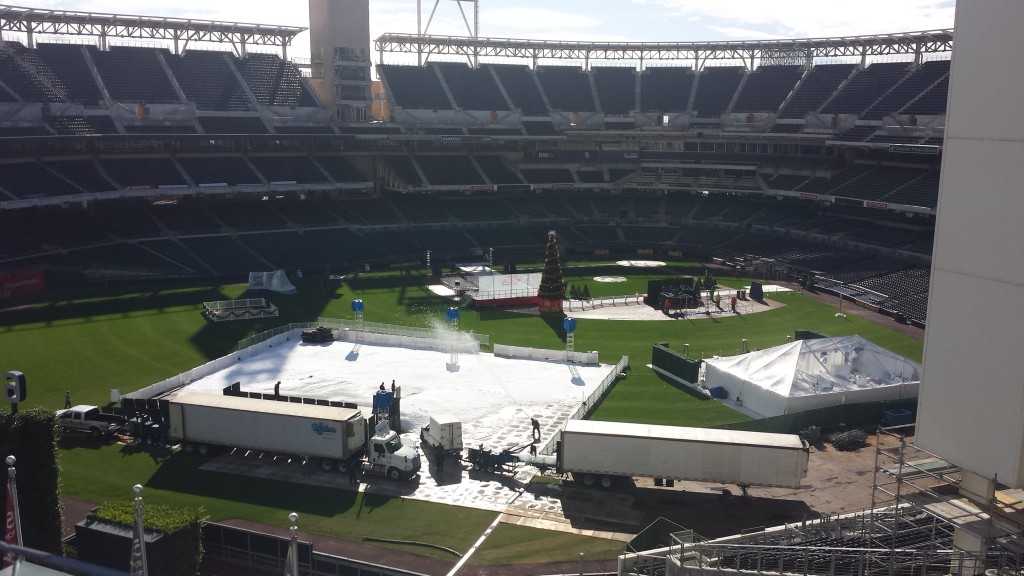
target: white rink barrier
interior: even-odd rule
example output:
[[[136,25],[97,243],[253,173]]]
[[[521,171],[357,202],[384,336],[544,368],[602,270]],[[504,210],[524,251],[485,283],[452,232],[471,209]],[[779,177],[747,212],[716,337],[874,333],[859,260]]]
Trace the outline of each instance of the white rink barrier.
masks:
[[[570,362],[575,364],[590,365],[599,364],[598,352],[574,352],[568,353],[563,350],[556,350],[529,348],[504,345],[494,343],[494,356],[516,359],[525,359],[543,361],[551,361]]]
[[[348,329],[335,331],[334,339],[340,341],[361,344],[389,346],[396,346],[414,349],[427,350],[450,353],[479,354],[481,345],[479,341],[452,340],[374,333]]]

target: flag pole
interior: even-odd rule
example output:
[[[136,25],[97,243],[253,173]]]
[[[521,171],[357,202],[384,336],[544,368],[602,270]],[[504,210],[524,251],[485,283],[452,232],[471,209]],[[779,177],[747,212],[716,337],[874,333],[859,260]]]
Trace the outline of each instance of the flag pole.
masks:
[[[16,474],[15,466],[16,462],[15,456],[9,455],[5,461],[8,467],[7,498],[5,521],[5,543],[10,545],[23,546],[22,532],[20,518],[20,512],[17,495]],[[7,554],[0,563],[0,567],[6,567],[14,563],[14,554]]]
[[[136,495],[134,502],[135,524],[132,548],[132,554],[130,566],[130,572],[132,576],[148,576],[148,570],[145,546],[145,535],[142,512],[143,506],[143,501],[141,494],[143,488],[141,484],[137,484],[132,488]]]

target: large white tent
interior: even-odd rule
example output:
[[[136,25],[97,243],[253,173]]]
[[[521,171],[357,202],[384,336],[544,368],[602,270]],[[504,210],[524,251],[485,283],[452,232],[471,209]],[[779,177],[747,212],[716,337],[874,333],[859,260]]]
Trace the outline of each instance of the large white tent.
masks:
[[[917,397],[920,383],[921,366],[853,334],[846,337],[799,340],[775,347],[736,356],[708,359],[706,364],[704,385],[709,389],[723,388],[731,402],[741,406],[744,412],[769,417],[843,404],[911,398]]]

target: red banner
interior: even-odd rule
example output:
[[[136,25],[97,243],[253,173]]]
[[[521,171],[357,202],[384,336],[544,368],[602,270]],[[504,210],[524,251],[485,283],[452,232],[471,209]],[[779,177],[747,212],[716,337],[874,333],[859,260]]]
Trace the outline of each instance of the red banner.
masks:
[[[867,208],[878,209],[885,210],[889,208],[887,203],[871,201],[865,201],[864,206]]]
[[[0,299],[12,298],[34,293],[41,292],[45,289],[45,276],[43,270],[34,270],[32,271],[22,272],[4,276],[0,276]]]
[[[17,530],[17,520],[14,507],[14,496],[11,489],[10,482],[7,483],[6,503],[5,526],[5,543],[9,545],[18,545]],[[14,558],[14,554],[6,554],[3,558],[2,564],[0,568],[5,568],[13,564]]]

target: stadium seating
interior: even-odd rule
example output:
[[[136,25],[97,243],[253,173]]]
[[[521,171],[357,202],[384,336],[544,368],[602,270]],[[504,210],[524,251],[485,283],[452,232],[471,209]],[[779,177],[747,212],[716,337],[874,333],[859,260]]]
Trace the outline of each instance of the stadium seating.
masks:
[[[316,155],[312,159],[323,168],[331,177],[335,182],[363,182],[368,180],[346,157],[338,155]]]
[[[46,160],[42,163],[48,168],[87,192],[102,192],[116,189],[116,185],[98,171],[96,164],[92,160],[86,159],[84,160]]]
[[[745,112],[776,112],[803,75],[803,66],[790,66],[761,66],[749,74],[733,108],[732,112],[740,113]]]
[[[286,221],[278,212],[273,209],[268,201],[240,202],[211,202],[206,206],[212,216],[229,229],[235,231],[274,230],[286,228]]]
[[[205,134],[266,134],[270,132],[261,118],[248,116],[198,116],[198,121]]]
[[[850,80],[820,111],[825,114],[861,114],[877,100],[881,97],[907,75],[909,66],[906,62],[882,62],[872,64],[866,69],[855,74]]]
[[[269,182],[319,183],[329,181],[328,176],[313,163],[307,155],[261,155],[251,154],[248,159],[258,171]]]
[[[624,115],[628,114],[635,109],[636,85],[636,71],[631,67],[593,67],[592,72],[599,99],[601,109],[605,114]]]
[[[11,164],[4,164],[0,170],[0,189],[17,197],[26,199],[48,196],[58,196],[78,194],[82,192],[78,187],[67,181],[43,165],[36,162],[23,162]]]
[[[509,106],[495,81],[490,69],[484,68],[473,69],[462,63],[438,63],[434,65],[440,73],[453,96],[457,107],[466,110],[495,111],[509,110]]]
[[[523,168],[520,172],[526,181],[533,184],[572,183],[577,182],[571,170],[566,168]]]
[[[742,67],[723,66],[706,68],[700,72],[692,109],[695,115],[704,118],[716,117],[726,111],[743,78],[744,71]]]
[[[118,131],[112,119],[107,116],[68,116],[63,115],[59,116],[47,116],[43,119],[57,135],[84,135],[107,134],[116,134]]]
[[[780,118],[793,119],[803,118],[807,113],[817,111],[834,94],[836,90],[851,74],[856,66],[852,64],[821,64],[815,66],[811,69],[785,106],[780,114]]]
[[[500,156],[479,155],[474,158],[476,162],[489,182],[494,185],[509,184],[519,184],[523,183],[522,179],[510,168],[506,165]]]
[[[194,202],[182,201],[178,203],[167,203],[150,206],[147,211],[163,227],[172,232],[180,234],[196,234],[221,232],[224,226],[214,218],[202,202]]]
[[[554,126],[551,121],[535,121],[523,120],[523,126],[528,136],[556,136],[560,133]]]
[[[171,54],[168,50],[122,46],[113,46],[107,51],[101,51],[91,47],[87,48],[104,85],[113,100],[127,104],[167,104],[182,102],[159,60]]]
[[[412,186],[421,186],[425,184],[420,175],[410,156],[386,156],[383,163],[399,178],[407,185]]]
[[[552,109],[567,112],[591,112],[596,111],[589,75],[577,66],[542,66],[537,69],[536,74]]]
[[[189,175],[194,183],[199,186],[206,184],[225,184],[229,185],[262,184],[261,180],[240,156],[224,156],[204,155],[202,156],[179,156],[177,160]]]
[[[452,110],[452,105],[446,94],[434,67],[430,66],[423,67],[415,66],[389,65],[382,64],[377,67],[382,80],[387,85],[396,105],[401,108],[437,110]]]
[[[870,120],[880,120],[888,114],[899,111],[940,80],[948,75],[950,67],[950,60],[925,62],[874,104],[864,113],[863,118]]]
[[[695,76],[690,68],[674,67],[655,67],[647,69],[640,73],[641,89],[641,111],[662,113],[681,112],[686,112]]]
[[[70,44],[53,44],[43,43],[37,45],[36,49],[39,56],[60,80],[66,97],[69,101],[91,107],[97,106],[104,99],[86,61],[84,53],[85,46]]]
[[[215,52],[196,50],[188,50],[181,56],[170,56],[168,61],[182,90],[189,101],[194,102],[198,110],[229,111],[245,111],[251,109],[249,101],[232,68],[234,57],[226,52]]]
[[[484,69],[489,68],[493,70],[512,102],[514,108],[521,110],[524,115],[539,116],[545,116],[549,114],[548,109],[538,88],[530,69],[522,65],[490,64],[480,67]]]
[[[452,185],[478,185],[485,184],[484,178],[475,167],[469,157],[464,155],[418,155],[416,160],[427,179],[429,185],[439,186]]]
[[[131,158],[111,158],[100,160],[103,167],[109,176],[125,188],[143,189],[148,188],[158,188],[162,186],[188,186],[188,183],[172,161],[165,157],[148,157],[142,158],[135,157]]]
[[[62,85],[53,86],[53,82],[47,83],[44,79],[58,81],[56,77],[40,59],[18,42],[4,42],[0,52],[0,77],[14,98],[5,98],[6,101],[47,102],[58,102],[64,99]],[[40,64],[45,73],[42,77],[31,68],[32,64]],[[27,60],[35,60],[26,66]]]
[[[284,61],[276,54],[251,53],[241,62],[243,78],[258,102],[263,106],[318,107],[316,100],[305,85],[294,63]]]

